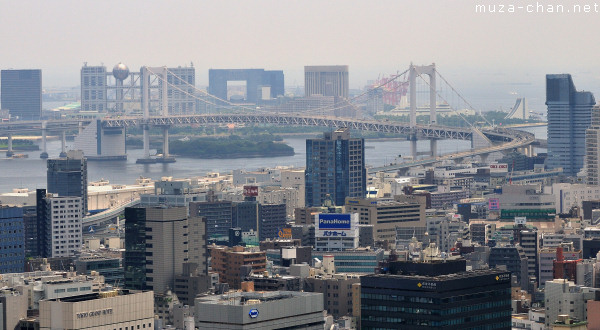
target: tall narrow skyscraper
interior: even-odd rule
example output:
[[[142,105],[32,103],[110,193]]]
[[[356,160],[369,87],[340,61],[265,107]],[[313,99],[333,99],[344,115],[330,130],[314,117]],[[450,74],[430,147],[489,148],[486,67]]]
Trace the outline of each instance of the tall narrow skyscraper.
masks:
[[[586,183],[590,185],[600,185],[600,106],[594,106],[592,110],[591,121],[591,125],[586,131],[586,164],[587,176]]]
[[[366,174],[364,154],[364,138],[350,138],[350,132],[348,128],[341,128],[333,132],[326,132],[323,139],[307,139],[306,144],[305,200],[307,206],[321,206],[329,194],[336,206],[344,206],[346,197],[364,197],[366,190]]]
[[[576,176],[583,166],[586,153],[585,144],[586,129],[591,125],[591,110],[595,103],[593,93],[585,91],[576,91],[570,74],[547,74],[546,79],[546,104],[548,108],[548,156],[546,164],[549,168],[555,168],[562,167],[565,175]]]
[[[81,197],[83,205],[82,210],[84,216],[88,212],[87,202],[87,161],[83,156],[82,151],[69,151],[66,158],[62,158],[48,159],[47,164],[47,192],[63,197],[71,196],[74,197]]]
[[[34,70],[2,70],[0,74],[1,76],[1,109],[6,109],[13,118],[17,117],[21,120],[38,120],[41,118],[42,104],[42,71],[38,69]]]

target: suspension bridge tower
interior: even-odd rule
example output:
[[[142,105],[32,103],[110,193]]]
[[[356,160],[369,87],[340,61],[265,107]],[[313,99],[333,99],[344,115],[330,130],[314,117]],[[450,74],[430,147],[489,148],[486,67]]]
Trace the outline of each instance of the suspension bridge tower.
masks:
[[[422,77],[424,74],[428,76],[429,80],[429,97],[430,119],[429,121],[430,125],[435,125],[437,113],[436,112],[437,101],[436,78],[436,70],[435,63],[425,66],[416,66],[411,63],[409,69],[409,97],[410,109],[409,107],[410,126],[413,130],[413,133],[408,137],[411,142],[411,154],[414,160],[417,156],[417,135],[416,131],[417,119],[417,77]],[[437,157],[437,140],[432,138],[430,141],[430,156]]]
[[[151,158],[149,152],[149,147],[150,143],[149,138],[150,120],[150,110],[152,90],[158,89],[158,94],[160,102],[159,111],[160,116],[165,117],[169,117],[168,90],[168,70],[166,66],[161,67],[141,67],[142,108],[143,116],[142,126],[143,130],[143,139],[144,157],[137,160],[136,163],[141,164],[164,163],[171,163],[175,162],[175,158],[169,155],[169,134],[168,130],[170,125],[165,123],[160,126],[163,132],[163,151],[161,157]],[[152,83],[158,81],[158,86]],[[151,77],[156,77],[157,79],[152,80]]]

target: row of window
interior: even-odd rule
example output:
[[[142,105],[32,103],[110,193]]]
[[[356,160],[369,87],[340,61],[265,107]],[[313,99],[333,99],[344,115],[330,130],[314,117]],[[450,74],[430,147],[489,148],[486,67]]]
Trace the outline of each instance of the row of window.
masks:
[[[361,310],[369,311],[367,310],[386,312],[397,312],[414,314],[435,315],[449,315],[462,313],[475,311],[485,309],[502,307],[506,307],[510,305],[510,300],[502,300],[500,301],[496,301],[477,304],[464,306],[461,306],[448,309],[434,309],[410,307],[378,305],[363,305]]]
[[[1,246],[0,244],[0,250],[5,249],[15,249],[24,247],[21,245],[23,244],[19,244],[17,245],[13,245]]]
[[[74,288],[60,289],[56,289],[55,288],[54,293],[64,293],[65,291],[68,292],[76,292],[91,291],[91,287],[83,287],[79,288],[75,287]]]
[[[367,321],[408,325],[438,327],[442,327],[466,324],[476,322],[500,318],[506,318],[509,320],[496,325],[498,326],[490,325],[486,327],[477,327],[477,329],[481,329],[510,328],[510,320],[511,312],[509,311],[494,312],[453,319],[439,320],[441,321],[423,319],[383,316],[363,315],[362,320]]]

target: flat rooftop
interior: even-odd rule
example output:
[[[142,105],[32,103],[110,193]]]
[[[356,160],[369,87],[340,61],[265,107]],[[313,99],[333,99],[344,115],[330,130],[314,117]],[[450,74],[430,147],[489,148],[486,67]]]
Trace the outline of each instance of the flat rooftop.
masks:
[[[203,297],[197,299],[197,303],[208,304],[234,305],[235,306],[252,305],[297,297],[305,297],[312,296],[320,293],[308,292],[284,291],[262,291],[260,292],[235,292],[219,295],[211,295]]]
[[[57,301],[71,303],[101,299],[111,297],[142,293],[148,291],[128,290],[120,290],[118,291],[108,291],[81,295],[51,299],[47,301]]]
[[[362,278],[380,278],[405,279],[427,281],[438,281],[436,282],[450,281],[460,279],[466,279],[480,276],[484,275],[503,274],[508,272],[500,269],[485,269],[481,270],[474,270],[442,275],[433,276],[419,275],[408,275],[378,274],[366,275]]]

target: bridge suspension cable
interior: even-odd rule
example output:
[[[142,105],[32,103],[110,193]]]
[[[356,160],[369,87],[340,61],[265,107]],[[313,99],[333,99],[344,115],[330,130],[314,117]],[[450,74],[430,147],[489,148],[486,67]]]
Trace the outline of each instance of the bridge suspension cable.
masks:
[[[349,103],[353,102],[368,94],[373,91],[381,88],[393,82],[402,76],[406,76],[404,75],[411,69],[408,69],[403,72],[397,75],[391,79],[382,83],[379,85],[369,89],[362,93],[346,101]],[[324,110],[334,110],[341,109],[348,106],[349,105],[345,105],[336,108],[330,109],[328,109],[328,107],[313,109],[307,111],[304,113],[311,113]],[[406,80],[406,78],[403,79]]]
[[[441,75],[437,69],[436,68],[436,73],[455,94],[471,109],[475,111],[490,127],[494,127],[493,126],[481,113],[481,111],[477,111],[458,91]]]
[[[351,106],[356,106],[351,103],[373,91],[381,88],[391,83],[406,74],[409,70],[408,69],[397,75],[391,79],[360,94],[348,100],[345,100],[346,104],[339,106],[326,106],[305,111],[302,113],[308,114],[321,111],[333,111]],[[202,94],[231,106],[250,111],[268,113],[272,113],[272,111],[265,110],[248,107],[233,103],[208,93],[205,91],[198,88],[175,74],[171,70],[166,70],[177,79]],[[202,102],[216,106],[219,106],[217,104],[206,100],[181,89],[172,83],[166,82],[168,84],[172,87]],[[149,70],[151,73],[156,74],[150,70]],[[163,79],[158,75],[161,80]]]
[[[474,128],[474,127],[460,112],[456,109],[436,90],[436,95],[450,107],[455,114],[456,114],[468,124],[470,128]],[[427,80],[423,78],[421,74],[418,74],[418,77],[422,79],[431,89],[431,86],[429,82]]]

